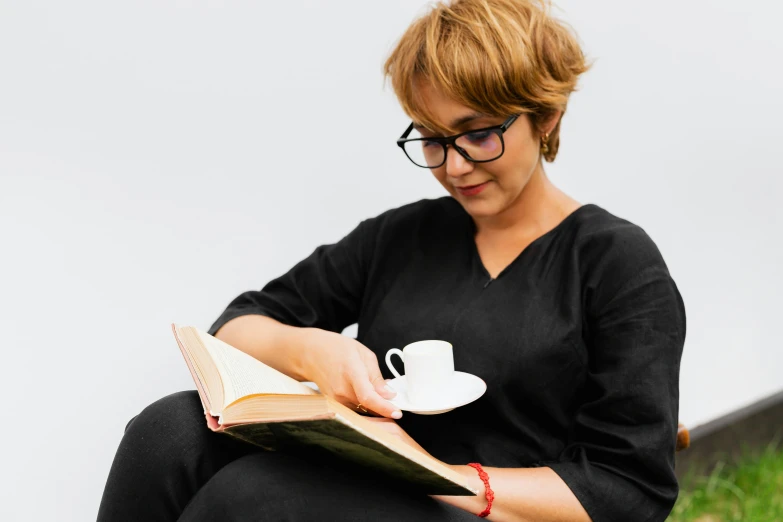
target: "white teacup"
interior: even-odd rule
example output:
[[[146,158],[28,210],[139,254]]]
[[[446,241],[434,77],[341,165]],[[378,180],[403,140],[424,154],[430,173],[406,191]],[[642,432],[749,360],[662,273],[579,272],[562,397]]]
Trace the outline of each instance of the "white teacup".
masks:
[[[402,350],[393,348],[388,351],[385,358],[387,365],[392,373],[397,377],[401,376],[391,362],[392,355],[397,354],[403,361],[404,365],[408,400],[417,405],[435,404],[444,402],[448,395],[448,389],[454,374],[454,362],[452,345],[446,341],[436,340],[425,340],[409,344]]]

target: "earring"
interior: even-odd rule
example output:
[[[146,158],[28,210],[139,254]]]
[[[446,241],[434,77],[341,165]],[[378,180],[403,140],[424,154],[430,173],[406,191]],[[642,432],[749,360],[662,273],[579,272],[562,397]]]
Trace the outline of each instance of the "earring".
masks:
[[[548,141],[549,139],[549,134],[547,133],[548,134],[543,134],[541,137],[541,153],[542,155],[546,155],[549,151]]]

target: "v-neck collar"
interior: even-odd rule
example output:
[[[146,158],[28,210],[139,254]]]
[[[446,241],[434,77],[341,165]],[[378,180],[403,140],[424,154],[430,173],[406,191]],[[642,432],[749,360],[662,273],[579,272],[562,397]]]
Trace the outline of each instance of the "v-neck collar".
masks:
[[[454,200],[454,203],[458,206],[467,222],[465,229],[470,247],[472,262],[478,269],[486,280],[484,287],[495,281],[511,270],[528,252],[538,247],[555,236],[564,229],[580,215],[584,213],[587,209],[596,206],[590,203],[582,205],[574,210],[569,214],[554,227],[532,241],[508,264],[493,278],[489,273],[482,260],[476,243],[475,236],[477,231],[475,223],[471,216],[466,212],[460,203]]]

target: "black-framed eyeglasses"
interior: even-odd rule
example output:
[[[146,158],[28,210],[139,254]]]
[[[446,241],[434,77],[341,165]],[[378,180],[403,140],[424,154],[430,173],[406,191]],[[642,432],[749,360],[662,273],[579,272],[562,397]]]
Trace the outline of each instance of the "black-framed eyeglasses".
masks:
[[[505,149],[503,134],[517,119],[520,115],[513,115],[499,125],[464,132],[456,135],[445,137],[427,137],[417,136],[410,138],[411,133],[415,131],[413,122],[397,141],[398,145],[415,165],[425,168],[438,168],[446,162],[448,145],[452,147],[469,162],[482,163],[493,161],[501,157]]]

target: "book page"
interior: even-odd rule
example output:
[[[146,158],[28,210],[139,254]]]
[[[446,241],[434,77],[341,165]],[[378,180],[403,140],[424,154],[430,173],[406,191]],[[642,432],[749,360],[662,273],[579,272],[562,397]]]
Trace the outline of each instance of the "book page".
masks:
[[[174,335],[181,352],[191,373],[204,406],[205,412],[212,416],[219,415],[223,404],[223,388],[219,371],[211,355],[206,349],[197,332],[191,328],[181,328],[176,325],[172,325]]]
[[[205,382],[205,378],[203,373],[191,353],[187,351],[177,336],[176,327],[175,328],[175,337],[179,346],[188,368],[193,378],[203,406],[206,413],[214,414]]]
[[[195,329],[204,345],[216,363],[223,382],[224,392],[224,407],[229,405],[239,398],[253,394],[281,394],[310,395],[319,394],[311,388],[264,364],[251,356],[208,334]]]

